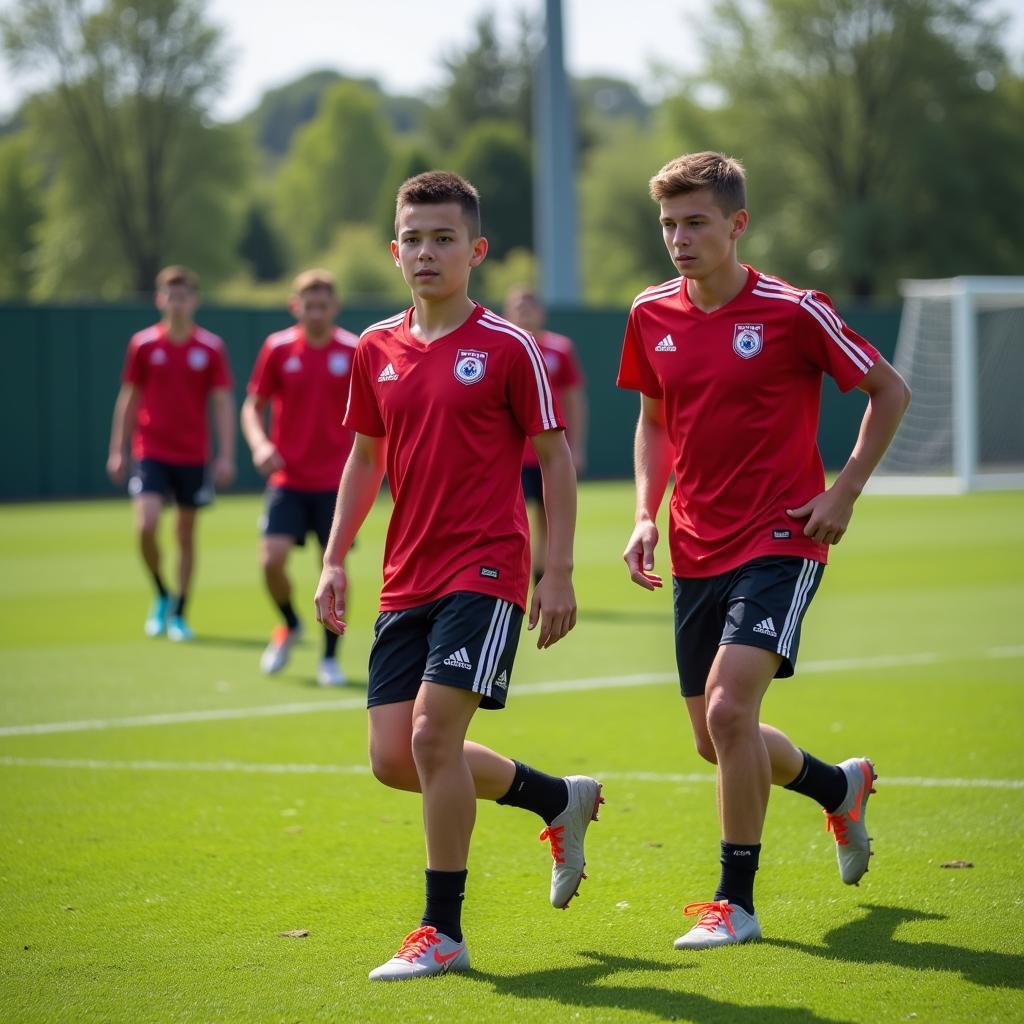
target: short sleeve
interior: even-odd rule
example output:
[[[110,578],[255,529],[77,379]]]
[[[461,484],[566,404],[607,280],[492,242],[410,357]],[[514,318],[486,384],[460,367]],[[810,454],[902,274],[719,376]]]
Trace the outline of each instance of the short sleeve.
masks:
[[[663,398],[663,390],[644,349],[637,322],[637,309],[630,312],[625,331],[617,381],[617,387],[625,389],[639,391],[651,398],[658,399]]]
[[[386,429],[380,411],[373,385],[374,379],[368,364],[368,347],[361,341],[356,350],[352,366],[348,401],[343,424],[349,429],[364,436],[381,437],[386,436]]]
[[[565,338],[565,347],[560,368],[560,380],[558,384],[559,388],[575,388],[585,385],[585,379],[581,363],[574,345],[570,339]]]
[[[213,347],[209,375],[209,386],[211,390],[220,389],[230,389],[232,385],[232,379],[226,349],[223,343],[219,341],[217,345]]]
[[[555,400],[544,359],[539,347],[531,334],[516,335],[518,343],[512,350],[506,385],[506,392],[513,414],[528,438],[549,430],[564,429],[565,425]]]
[[[139,336],[133,336],[127,349],[121,378],[122,382],[140,388],[145,384],[146,370],[146,362],[141,355],[141,347]]]
[[[805,357],[815,366],[835,379],[841,391],[846,392],[857,386],[879,357],[878,350],[844,323],[834,308],[828,296],[819,292],[806,292],[800,303],[801,328],[798,333]]]
[[[271,355],[275,350],[266,340],[261,348],[249,379],[247,387],[247,393],[264,399],[269,399],[279,390],[280,380],[276,364]]]

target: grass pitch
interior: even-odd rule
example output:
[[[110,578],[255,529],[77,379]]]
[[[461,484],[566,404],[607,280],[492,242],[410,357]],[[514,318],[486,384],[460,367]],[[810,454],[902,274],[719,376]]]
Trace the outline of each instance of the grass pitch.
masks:
[[[550,859],[536,818],[516,809],[480,804],[463,921],[475,969],[467,975],[400,985],[370,985],[365,977],[419,920],[424,862],[418,798],[384,789],[365,771],[365,668],[387,508],[378,505],[351,560],[355,609],[342,653],[351,686],[326,693],[312,683],[319,640],[312,629],[282,675],[263,678],[256,662],[274,620],[256,567],[256,498],[227,497],[202,518],[199,575],[190,615],[199,640],[187,647],[141,636],[149,596],[132,548],[127,502],[0,508],[0,1021],[680,1021],[734,1024],[905,1021],[1012,1021],[1024,1019],[1024,876],[1020,856],[1024,807],[1024,494],[862,500],[808,616],[797,678],[772,685],[763,716],[822,757],[873,756],[881,778],[869,812],[878,855],[859,889],[841,885],[820,811],[798,795],[773,790],[756,896],[766,940],[734,949],[686,954],[672,950],[686,901],[710,898],[717,876],[717,833],[711,772],[695,755],[673,676],[670,594],[649,595],[628,584],[620,559],[633,502],[627,485],[591,484],[582,489],[577,565],[580,626],[552,651],[537,652],[524,632],[507,711],[478,714],[470,735],[549,771],[596,774],[609,800],[587,843],[589,880],[565,914],[546,904]],[[308,550],[293,558],[297,607],[310,611],[317,558]]]

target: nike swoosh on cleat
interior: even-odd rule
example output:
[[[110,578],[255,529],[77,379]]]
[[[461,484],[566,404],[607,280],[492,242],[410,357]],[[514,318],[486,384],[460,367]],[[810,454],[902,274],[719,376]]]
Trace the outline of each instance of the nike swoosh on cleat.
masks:
[[[856,800],[854,805],[847,814],[850,819],[856,822],[860,820],[862,803],[865,785],[862,785],[858,790]],[[866,778],[866,785],[870,786],[870,778],[867,778],[870,771],[863,763],[861,766],[862,773]]]
[[[461,951],[461,947],[448,954],[441,954],[439,950],[434,949],[434,955],[435,961],[439,964],[444,964],[456,957]]]

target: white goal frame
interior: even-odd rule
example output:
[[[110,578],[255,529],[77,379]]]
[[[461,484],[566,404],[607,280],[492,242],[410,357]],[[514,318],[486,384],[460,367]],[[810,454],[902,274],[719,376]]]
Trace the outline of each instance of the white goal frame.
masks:
[[[953,465],[951,474],[890,474],[879,472],[872,476],[869,487],[873,493],[906,494],[956,494],[979,490],[1024,489],[1024,469],[1018,472],[982,472],[979,467],[979,383],[977,317],[979,309],[999,308],[1000,300],[1007,300],[1006,305],[1024,307],[1024,277],[1003,277],[961,276],[947,279],[908,279],[900,281],[900,290],[904,299],[920,298],[945,299],[951,303],[952,391],[951,396]],[[904,324],[902,319],[894,362],[898,362],[903,336]]]

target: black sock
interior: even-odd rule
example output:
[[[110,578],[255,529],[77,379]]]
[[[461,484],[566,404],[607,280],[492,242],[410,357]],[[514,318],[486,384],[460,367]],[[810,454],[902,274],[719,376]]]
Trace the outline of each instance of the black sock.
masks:
[[[533,571],[533,582],[535,587],[541,580],[543,578],[544,572],[543,570]]]
[[[290,600],[276,603],[284,618],[289,630],[294,630],[300,623]]]
[[[442,871],[429,869],[425,870],[426,882],[426,903],[421,922],[422,926],[432,926],[445,935],[457,942],[461,942],[463,938],[461,926],[461,910],[468,871]]]
[[[187,594],[183,593],[178,596],[176,600],[173,615],[179,617],[183,617],[187,599]]]
[[[340,638],[339,635],[324,627],[324,634],[325,638],[324,645],[324,658],[335,658],[337,645]]]
[[[159,597],[166,598],[169,596],[169,592],[165,584],[159,571],[151,571],[151,575],[155,586],[158,592]]]
[[[801,750],[804,760],[803,768],[796,778],[784,787],[814,799],[829,813],[834,812],[847,796],[848,782],[845,774],[838,766],[824,763],[805,751]]]
[[[753,893],[754,880],[758,865],[761,845],[740,845],[721,841],[721,878],[714,897],[715,901],[724,900],[739,906],[750,914],[754,914]]]
[[[564,778],[550,776],[517,761],[513,760],[515,767],[515,777],[508,792],[497,800],[498,804],[518,807],[530,810],[541,816],[545,823],[550,825],[553,819],[565,810],[568,804],[568,786]]]

